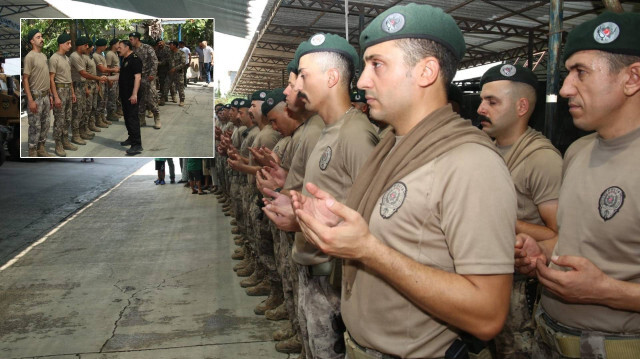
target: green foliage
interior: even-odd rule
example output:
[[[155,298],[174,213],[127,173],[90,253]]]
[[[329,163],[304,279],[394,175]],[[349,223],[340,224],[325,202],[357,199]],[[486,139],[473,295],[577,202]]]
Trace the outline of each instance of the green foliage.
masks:
[[[109,39],[113,38],[115,28],[115,36],[122,39],[127,38],[127,34],[135,29],[135,24],[141,23],[141,20],[129,19],[113,19],[109,20],[101,19],[80,19],[76,20],[70,19],[27,19],[22,21],[21,34],[22,48],[24,57],[30,50],[30,45],[26,38],[27,34],[31,29],[36,28],[41,31],[45,40],[45,44],[42,51],[48,56],[57,51],[57,38],[64,30],[72,35],[72,43],[75,47],[75,37],[73,34],[76,29],[76,23],[80,36],[88,36],[93,40],[102,37]],[[138,31],[142,32],[140,26]]]

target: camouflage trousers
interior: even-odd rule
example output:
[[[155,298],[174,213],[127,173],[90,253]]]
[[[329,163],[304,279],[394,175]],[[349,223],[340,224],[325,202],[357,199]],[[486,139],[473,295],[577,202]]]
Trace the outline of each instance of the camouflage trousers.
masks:
[[[168,73],[168,74],[164,83],[164,87],[162,89],[162,94],[163,98],[166,98],[169,90],[172,85],[175,84],[181,101],[184,101],[185,97],[184,91],[183,72],[175,72],[173,73]],[[173,91],[172,94],[173,96]]]
[[[277,271],[274,254],[274,243],[272,233],[269,224],[270,222],[268,218],[257,204],[259,197],[255,191],[251,197],[251,206],[250,213],[252,218],[251,221],[255,230],[253,234],[253,237],[255,241],[254,246],[256,250],[258,262],[265,269],[267,277],[271,282],[282,282]]]
[[[39,143],[45,143],[50,124],[49,118],[50,108],[50,100],[48,95],[44,94],[43,95],[32,92],[37,108],[36,114],[28,110],[28,143],[29,149],[35,149]]]
[[[118,106],[117,102],[118,100],[118,82],[113,82],[110,88],[107,84],[107,93],[108,91],[107,100],[107,118],[117,117],[116,113]]]
[[[231,182],[230,195],[232,206],[240,233],[241,236],[245,236],[244,227],[244,214],[242,206],[241,193],[242,193],[241,186],[238,176],[233,175]]]
[[[502,330],[494,339],[496,346],[498,358],[521,359],[526,359],[531,358],[535,327],[533,320],[528,308],[525,289],[527,281],[526,279],[514,280],[511,294],[509,312],[504,326]]]
[[[311,276],[309,270],[309,266],[299,266],[298,313],[301,332],[307,354],[314,358],[342,359],[345,355],[344,332],[345,328],[340,315],[340,292],[329,283],[329,276]]]
[[[139,114],[144,115],[146,110],[148,109],[155,115],[159,114],[158,109],[156,93],[155,81],[150,81],[143,79],[140,83],[140,87],[138,92]]]
[[[71,125],[72,111],[72,104],[71,87],[58,87],[57,92],[61,102],[61,106],[59,108],[54,106],[53,110],[54,120],[53,139],[56,141],[60,140],[65,137],[68,138],[70,123]]]
[[[83,124],[89,125],[94,111],[94,100],[97,95],[96,93],[97,88],[95,82],[91,81],[92,82],[88,82],[89,93],[87,96],[85,104],[85,111],[83,115]]]
[[[100,118],[105,118],[106,114],[107,92],[106,83],[97,83],[94,95],[92,107],[92,113],[89,115],[97,120]]]
[[[274,254],[277,271],[281,279],[284,295],[285,305],[294,333],[300,333],[300,324],[298,318],[298,309],[297,305],[298,301],[298,275],[297,264],[293,263],[290,253],[291,254],[294,237],[292,233],[291,234],[280,230],[271,222],[270,225],[274,241]]]
[[[72,104],[72,130],[78,130],[83,124],[84,116],[86,109],[87,96],[85,90],[85,82],[74,82],[74,90],[76,97],[76,102]]]

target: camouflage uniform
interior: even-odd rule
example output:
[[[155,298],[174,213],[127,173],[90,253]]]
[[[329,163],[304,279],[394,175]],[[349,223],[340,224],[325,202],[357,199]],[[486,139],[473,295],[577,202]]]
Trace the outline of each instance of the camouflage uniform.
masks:
[[[37,106],[37,113],[34,114],[28,110],[28,122],[29,126],[28,133],[28,143],[29,149],[35,149],[37,145],[46,141],[46,137],[50,126],[49,118],[50,106],[50,102],[48,92],[44,92],[32,91],[32,96]]]
[[[55,53],[50,57],[49,70],[50,73],[55,73],[54,81],[56,87],[56,91],[61,103],[60,109],[54,106],[53,110],[54,116],[54,124],[53,137],[55,141],[61,140],[68,143],[69,128],[71,123],[72,110],[72,96],[71,88],[72,84],[71,77],[71,70],[69,60],[65,55],[60,55]]]
[[[139,115],[144,116],[146,109],[150,109],[153,113],[155,117],[159,114],[158,109],[156,95],[155,78],[157,75],[158,60],[156,56],[155,51],[150,45],[142,43],[133,52],[139,57],[143,64],[138,100],[139,106]],[[153,76],[155,80],[149,81],[148,76]]]
[[[171,55],[170,49],[165,45],[163,48],[159,48],[155,50],[158,63],[157,68],[157,76],[159,87],[163,95],[161,99],[167,100],[166,96],[166,92],[164,92],[165,84],[167,81],[168,72],[171,67],[170,59]]]
[[[87,86],[89,90],[89,94],[87,96],[85,106],[85,111],[83,115],[83,124],[89,128],[95,128],[95,124],[94,101],[97,95],[97,88],[96,81],[92,80],[87,80]],[[96,68],[95,63],[92,58],[88,55],[82,55],[85,59],[86,63],[86,71],[92,75],[97,76],[97,72]]]
[[[71,53],[70,59],[72,63],[71,69],[73,81],[74,91],[76,98],[76,102],[72,104],[72,121],[71,126],[74,133],[80,130],[82,127],[86,105],[87,96],[85,91],[87,80],[79,74],[79,69],[73,65],[73,60],[75,57],[77,65],[86,69],[86,64],[83,64],[85,60],[83,55],[78,54],[78,52]]]
[[[55,141],[62,138],[68,138],[69,127],[71,123],[72,113],[72,104],[71,87],[57,87],[58,96],[62,104],[60,108],[54,106],[53,110],[54,116],[54,124],[53,137]]]
[[[108,120],[114,120],[118,118],[116,114],[118,107],[117,103],[118,99],[118,82],[116,81],[109,86],[107,83],[107,103],[106,107]],[[111,68],[115,68],[119,67],[119,59],[117,55],[112,51],[108,51],[106,55],[106,61],[107,67]]]
[[[100,122],[103,123],[106,118],[106,113],[107,95],[108,97],[107,88],[107,83],[102,83],[98,82],[96,85],[96,94],[94,100],[94,114],[96,122]],[[101,54],[95,53],[93,59],[97,69],[98,63],[106,67],[106,60]],[[109,76],[109,73],[103,73],[97,70],[97,75],[100,76],[104,75]]]
[[[28,133],[28,143],[29,149],[35,149],[40,144],[44,145],[50,124],[49,121],[50,103],[49,96],[49,72],[47,59],[44,54],[34,51],[30,51],[25,58],[24,74],[28,75],[31,94],[34,101],[37,105],[37,112],[35,114],[28,110],[28,122],[29,126]]]
[[[170,63],[170,69],[175,69],[173,73],[169,72],[167,76],[167,80],[164,82],[164,86],[162,89],[162,94],[163,98],[166,98],[169,87],[173,84],[175,84],[175,86],[178,90],[180,101],[182,102],[185,100],[183,76],[184,71],[185,53],[179,50],[175,52],[171,52]]]

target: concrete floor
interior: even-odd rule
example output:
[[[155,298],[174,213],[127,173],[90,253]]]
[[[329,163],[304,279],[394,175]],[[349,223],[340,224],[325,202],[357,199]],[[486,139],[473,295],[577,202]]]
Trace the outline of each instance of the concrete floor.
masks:
[[[185,106],[181,107],[170,100],[163,106],[159,106],[162,128],[158,130],[153,128],[153,118],[146,118],[147,126],[141,128],[142,145],[145,151],[135,157],[213,157],[213,87],[202,87],[202,83],[194,84],[190,83],[185,90]],[[107,129],[102,128],[92,140],[86,141],[88,145],[78,146],[78,151],[66,151],[68,157],[124,157],[127,147],[120,146],[120,142],[127,139],[127,131],[121,116],[119,121],[114,123]],[[21,118],[21,157],[28,157],[28,120],[26,115]],[[45,146],[48,152],[54,154],[55,144],[52,140],[54,119],[52,110],[50,116],[50,127]]]
[[[266,297],[248,297],[239,285],[240,280],[231,269],[234,263],[230,258],[235,247],[231,240],[229,218],[223,215],[213,195],[195,196],[181,185],[155,186],[153,162],[149,162],[112,191],[78,211],[46,236],[46,240],[33,248],[10,266],[0,270],[0,358],[285,358],[289,356],[275,352],[271,334],[282,322],[272,322],[254,314],[252,309]]]

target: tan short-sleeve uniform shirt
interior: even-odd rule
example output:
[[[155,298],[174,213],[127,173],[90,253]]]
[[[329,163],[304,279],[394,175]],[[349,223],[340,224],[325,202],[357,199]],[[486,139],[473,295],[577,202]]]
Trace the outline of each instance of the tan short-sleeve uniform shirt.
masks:
[[[85,62],[86,68],[85,68],[87,72],[95,76],[97,75],[96,65],[92,58],[85,54],[83,57]]]
[[[559,238],[553,254],[586,257],[606,274],[618,280],[640,284],[640,199],[640,128],[618,138],[607,140],[593,134],[578,140],[568,150],[565,156],[565,171],[559,199],[558,215]],[[615,309],[599,305],[566,303],[545,290],[542,296],[541,303],[545,311],[555,320],[569,327],[611,333],[640,334],[640,313]],[[561,269],[552,263],[551,268]]]
[[[560,187],[562,180],[562,159],[559,154],[550,149],[539,149],[531,154],[519,164],[511,172],[511,176],[515,186],[517,197],[518,206],[517,215],[518,220],[538,225],[544,226],[545,224],[540,216],[537,206],[546,201],[558,199]],[[498,150],[506,159],[513,146],[508,146],[502,147],[498,146]]]
[[[24,63],[24,68],[23,73],[29,77],[29,87],[31,91],[48,91],[50,88],[50,84],[49,69],[47,61],[47,57],[43,54],[35,51],[31,51],[25,56]]]
[[[291,142],[293,156],[287,177],[283,188],[299,191],[302,189],[303,182],[305,175],[306,163],[321,134],[321,132],[325,125],[322,119],[319,115],[314,115],[307,120],[303,126],[296,131]]]
[[[64,83],[68,84],[72,82],[70,60],[66,55],[61,55],[56,52],[50,57],[49,62],[49,73],[55,73],[54,80],[55,83]]]
[[[112,51],[108,51],[105,58],[107,67],[112,68],[118,68],[120,65],[119,58],[117,54]]]
[[[98,70],[97,66],[100,64],[106,67],[107,66],[105,57],[103,56],[99,53],[95,53],[93,56],[94,66],[96,66],[97,75],[100,76],[104,75],[103,73]]]
[[[71,68],[72,81],[76,83],[83,82],[87,80],[80,75],[80,71],[87,71],[86,68],[87,66],[84,57],[75,51],[69,56]]]
[[[321,131],[321,135],[312,151],[306,164],[302,194],[310,196],[304,185],[310,182],[327,192],[340,202],[344,202],[359,171],[379,141],[376,129],[362,112],[352,107],[340,120],[327,126]],[[297,232],[292,252],[293,259],[300,265],[314,265],[330,261],[329,257],[307,241],[301,232]]]
[[[511,178],[502,158],[498,154],[483,146],[471,143],[462,145],[436,158],[392,185],[380,197],[369,222],[369,228],[372,234],[387,245],[417,262],[443,271],[465,275],[494,274],[513,274],[514,227],[516,219],[516,197]],[[457,329],[430,316],[385,281],[365,270],[358,269],[352,288],[343,283],[341,308],[344,322],[351,335],[360,345],[403,358],[443,358],[446,350],[459,335]]]

